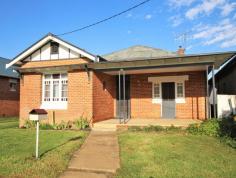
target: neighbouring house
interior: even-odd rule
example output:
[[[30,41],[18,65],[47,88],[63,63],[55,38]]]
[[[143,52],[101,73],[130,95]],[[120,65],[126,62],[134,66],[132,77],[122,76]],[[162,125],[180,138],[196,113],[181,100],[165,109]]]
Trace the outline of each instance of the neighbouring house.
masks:
[[[219,94],[236,95],[236,56],[233,56],[232,58],[225,62],[225,64],[223,64],[215,75],[215,85],[217,89],[217,93]]]
[[[220,117],[224,117],[229,115],[232,113],[236,114],[236,55],[234,55],[234,56],[221,65],[218,71],[216,72],[215,77],[215,84],[217,100],[216,99],[217,111],[217,116]],[[211,88],[212,88],[213,82],[212,77],[209,81],[210,87]]]
[[[6,68],[5,66],[10,62],[10,60],[3,58],[0,57],[0,117],[4,117],[17,116],[19,115],[19,98],[20,94],[19,87],[19,76],[17,72],[12,69],[14,68],[11,67],[7,69]]]
[[[42,108],[48,111],[48,123],[74,120],[82,117],[90,119],[95,122],[112,118],[126,118],[137,119],[141,118],[150,119],[198,119],[203,120],[208,118],[208,84],[207,79],[208,69],[211,65],[217,68],[227,59],[236,54],[236,52],[217,53],[196,55],[184,55],[184,49],[180,48],[177,52],[170,52],[159,49],[142,46],[135,46],[106,55],[102,56],[94,55],[63,40],[52,34],[48,34],[14,58],[6,67],[14,66],[21,74],[20,83],[20,126],[22,126],[29,117],[29,112],[35,108]]]

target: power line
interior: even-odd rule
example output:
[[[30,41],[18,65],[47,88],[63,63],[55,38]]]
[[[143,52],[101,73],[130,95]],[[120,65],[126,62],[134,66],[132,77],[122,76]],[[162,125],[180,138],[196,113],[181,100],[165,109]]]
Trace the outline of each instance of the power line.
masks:
[[[69,34],[83,30],[99,24],[112,19],[121,15],[134,9],[145,4],[150,1],[152,0],[146,0],[142,2],[123,11],[119,13],[113,15],[109,17],[96,22],[85,26],[74,30],[63,33],[56,35],[57,36],[61,36]]]

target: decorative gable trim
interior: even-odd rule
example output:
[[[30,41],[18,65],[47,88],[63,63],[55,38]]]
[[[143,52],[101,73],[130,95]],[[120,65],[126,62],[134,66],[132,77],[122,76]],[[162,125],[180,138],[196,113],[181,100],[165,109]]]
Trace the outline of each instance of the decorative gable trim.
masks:
[[[62,45],[63,46],[67,47],[67,48],[76,52],[84,56],[93,61],[96,61],[98,59],[95,55],[91,54],[86,51],[79,48],[57,37],[50,33],[51,34],[49,34],[28,48],[17,56],[8,64],[6,64],[6,68],[10,68],[9,67],[24,59],[37,50],[50,41],[53,41],[58,43]]]

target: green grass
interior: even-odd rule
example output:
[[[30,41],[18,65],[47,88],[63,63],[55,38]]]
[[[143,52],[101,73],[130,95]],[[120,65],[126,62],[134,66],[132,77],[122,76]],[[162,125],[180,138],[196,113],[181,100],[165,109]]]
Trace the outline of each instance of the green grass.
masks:
[[[23,177],[56,177],[65,170],[72,155],[74,151],[78,149],[81,145],[89,132],[81,131],[66,131],[44,130],[40,130],[40,134],[39,153],[42,157],[38,160],[35,160],[35,129],[21,129],[17,128],[18,124],[17,119],[8,119],[2,120],[0,117],[0,176]]]
[[[164,178],[185,177],[187,178],[194,177],[198,178],[203,177],[213,178],[222,177],[236,177],[236,171],[235,167],[236,163],[236,150],[222,143],[216,138],[205,136],[200,136],[188,135],[184,133],[171,133],[139,132],[124,132],[119,134],[119,138],[121,161],[121,167],[116,176],[118,178],[147,178],[166,177]]]

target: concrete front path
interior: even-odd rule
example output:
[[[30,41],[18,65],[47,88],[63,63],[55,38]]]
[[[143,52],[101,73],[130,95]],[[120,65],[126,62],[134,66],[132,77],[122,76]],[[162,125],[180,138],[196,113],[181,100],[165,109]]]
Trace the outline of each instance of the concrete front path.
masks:
[[[112,177],[120,166],[119,155],[119,149],[118,140],[116,132],[92,131],[88,137],[85,142],[79,150],[75,152],[69,164],[67,171],[66,170],[60,178],[78,178],[76,177],[83,178],[105,178]]]

